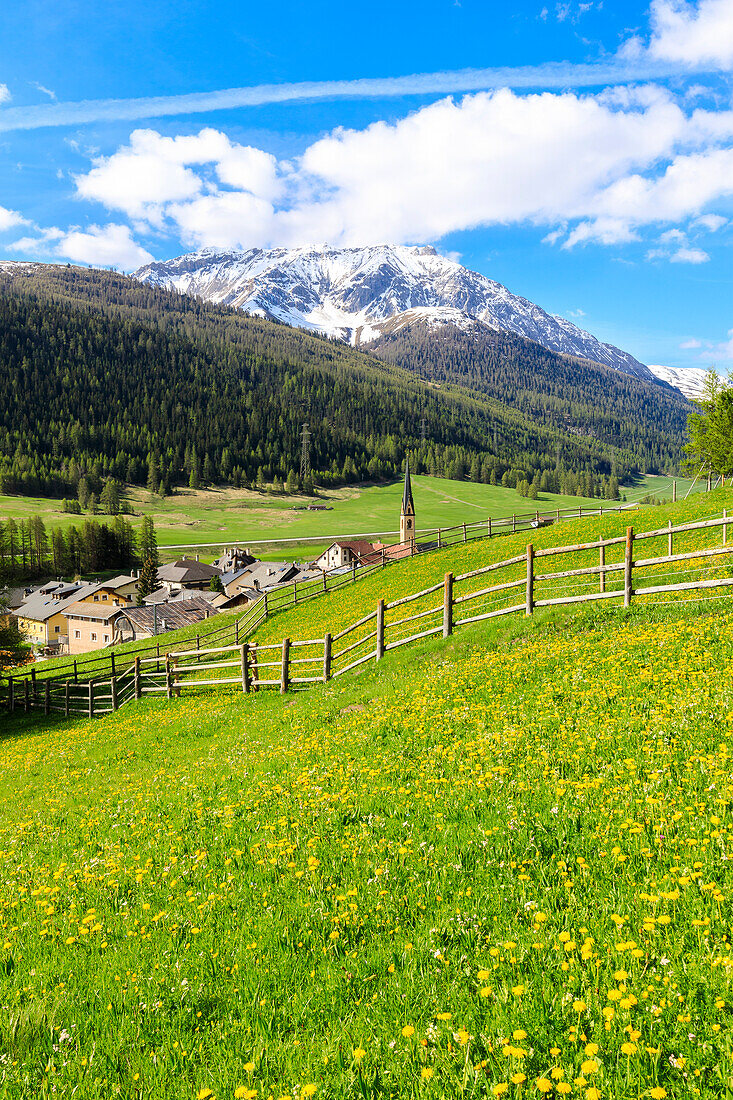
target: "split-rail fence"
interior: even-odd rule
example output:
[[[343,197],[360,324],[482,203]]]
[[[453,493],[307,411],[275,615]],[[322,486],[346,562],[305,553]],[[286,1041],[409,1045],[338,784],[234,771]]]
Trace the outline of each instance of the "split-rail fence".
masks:
[[[285,692],[344,675],[369,661],[379,661],[391,650],[435,636],[450,637],[456,629],[505,615],[532,615],[537,609],[611,600],[627,608],[637,601],[658,602],[696,591],[725,596],[733,582],[729,562],[733,546],[728,544],[728,529],[733,521],[725,512],[718,517],[641,532],[628,527],[625,535],[584,543],[535,549],[531,543],[524,553],[462,574],[447,573],[441,582],[391,601],[379,600],[373,610],[355,622],[315,639],[285,639],[273,644],[249,640],[135,656],[128,667],[106,680],[95,678],[83,682],[57,679],[9,681],[8,709],[90,717],[108,713],[133,700],[160,694],[172,700],[191,690],[236,689],[246,693],[268,688]],[[710,576],[711,567],[722,575]],[[554,561],[565,567],[553,568]]]
[[[16,674],[0,676],[0,705],[11,706],[11,695],[15,700],[29,698],[29,706],[45,707],[46,694],[52,709],[72,710],[82,698],[84,714],[88,712],[89,683],[92,682],[92,713],[103,713],[113,701],[109,685],[111,681],[125,682],[133,672],[136,657],[155,666],[156,672],[161,673],[168,650],[202,653],[202,647],[239,645],[272,615],[362,579],[387,566],[424,552],[446,550],[458,544],[476,541],[590,515],[601,515],[626,509],[599,501],[598,506],[517,514],[499,519],[488,518],[451,527],[421,531],[417,541],[390,545],[363,556],[348,568],[338,567],[324,571],[321,577],[305,581],[295,581],[275,586],[247,605],[245,613],[234,621],[228,616],[225,625],[219,625],[215,616],[201,624],[197,633],[184,641],[160,635],[141,643],[139,647],[107,648],[97,658],[86,654],[67,658],[60,667],[55,661],[22,667]],[[55,704],[54,698],[61,690],[64,694],[63,706]],[[66,705],[66,693],[69,697],[69,709]],[[3,678],[7,684],[2,691]]]

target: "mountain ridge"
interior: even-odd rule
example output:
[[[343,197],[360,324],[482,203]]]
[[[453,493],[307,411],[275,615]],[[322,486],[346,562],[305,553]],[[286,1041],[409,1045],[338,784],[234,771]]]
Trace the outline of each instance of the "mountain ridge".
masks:
[[[655,384],[654,372],[625,351],[603,342],[572,323],[509,291],[504,285],[437,253],[432,246],[377,245],[360,248],[311,247],[238,250],[206,248],[171,259],[144,265],[132,275],[143,283],[179,291],[343,340],[354,345],[367,344],[379,338],[396,317],[415,309],[423,311],[423,319],[433,325],[450,324],[460,326],[478,320],[492,328],[528,338],[549,350],[586,359]]]

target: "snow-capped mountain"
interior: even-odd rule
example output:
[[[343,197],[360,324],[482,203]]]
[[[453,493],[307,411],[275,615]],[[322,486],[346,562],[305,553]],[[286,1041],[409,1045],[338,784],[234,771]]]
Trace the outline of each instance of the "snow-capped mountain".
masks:
[[[704,380],[708,372],[700,368],[673,368],[661,365],[650,365],[649,369],[655,376],[678,389],[687,397],[694,399],[702,396]]]
[[[465,327],[479,321],[491,327],[523,336],[553,351],[587,359],[652,382],[652,372],[626,352],[603,342],[561,317],[552,315],[528,300],[510,293],[503,285],[440,255],[430,246],[378,246],[336,249],[326,246],[226,251],[208,248],[167,261],[151,263],[139,269],[134,277],[150,285],[172,289],[357,344],[365,344],[394,329],[395,321],[407,314],[429,326],[449,324]]]

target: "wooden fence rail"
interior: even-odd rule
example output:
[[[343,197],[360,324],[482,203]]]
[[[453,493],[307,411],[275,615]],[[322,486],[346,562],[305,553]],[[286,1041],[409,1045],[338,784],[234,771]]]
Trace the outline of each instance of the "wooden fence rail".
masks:
[[[308,639],[285,639],[278,643],[255,643],[247,640],[195,649],[183,648],[147,657],[135,656],[131,665],[106,677],[51,679],[9,677],[8,706],[10,711],[60,713],[66,717],[103,715],[150,693],[178,699],[182,690],[236,687],[245,693],[272,687],[283,693],[342,675],[369,661],[380,661],[390,650],[438,635],[447,638],[458,628],[495,617],[517,614],[531,615],[540,608],[618,599],[628,609],[635,598],[718,589],[725,591],[733,584],[733,576],[701,576],[716,559],[725,567],[733,548],[726,545],[729,519],[725,513],[720,517],[643,532],[628,528],[624,536],[573,545],[536,549],[530,543],[523,554],[461,574],[446,573],[442,581],[389,602],[379,600],[375,609],[339,631]],[[696,532],[713,535],[721,528],[723,544],[675,550],[674,541]],[[669,552],[645,557],[634,557],[636,543],[657,538]],[[542,561],[565,554],[570,568],[541,572]],[[692,567],[671,573],[666,567],[681,565]],[[606,557],[608,550],[622,554],[618,561]],[[410,604],[418,606],[407,614],[402,611]]]

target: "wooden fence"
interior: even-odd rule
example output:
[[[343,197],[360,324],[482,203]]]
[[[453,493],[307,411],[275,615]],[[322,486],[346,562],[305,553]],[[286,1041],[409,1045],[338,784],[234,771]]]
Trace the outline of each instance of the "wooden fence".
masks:
[[[136,648],[116,651],[112,646],[95,658],[84,654],[69,659],[60,670],[54,664],[26,667],[15,676],[0,677],[6,680],[5,703],[10,706],[10,692],[25,697],[24,680],[29,679],[29,698],[45,697],[45,680],[52,680],[51,695],[55,684],[63,686],[69,679],[73,680],[72,696],[78,695],[76,688],[87,683],[89,677],[99,681],[108,681],[133,668],[137,656],[147,664],[154,663],[159,673],[169,650],[199,652],[203,646],[231,644],[237,647],[272,615],[362,579],[395,562],[429,551],[441,551],[460,544],[529,529],[566,519],[605,514],[624,509],[599,502],[598,507],[525,513],[502,518],[482,520],[421,532],[416,542],[392,544],[363,557],[359,565],[355,562],[348,568],[335,568],[312,580],[277,585],[249,604],[241,617],[222,626],[217,624],[217,616],[212,616],[210,625],[203,625],[197,634],[186,641],[158,636]]]
[[[733,518],[724,516],[637,533],[630,526],[624,535],[588,543],[536,549],[530,543],[523,554],[461,574],[446,573],[442,582],[392,601],[379,600],[371,612],[337,631],[312,639],[289,639],[267,644],[243,640],[237,643],[177,650],[161,655],[135,656],[131,665],[118,675],[81,683],[69,679],[9,681],[9,710],[41,710],[70,716],[108,714],[131,700],[158,694],[171,699],[191,690],[236,688],[245,693],[268,688],[285,692],[341,676],[370,661],[380,661],[389,651],[434,636],[450,637],[455,630],[502,615],[532,615],[538,608],[614,600],[628,608],[635,601],[696,591],[727,590],[733,583],[733,575],[708,576],[711,566],[726,566],[733,547],[727,545],[728,527]],[[693,545],[681,550],[679,544],[696,540],[705,542],[712,535],[715,545]],[[560,570],[552,566],[563,557],[567,559]]]

